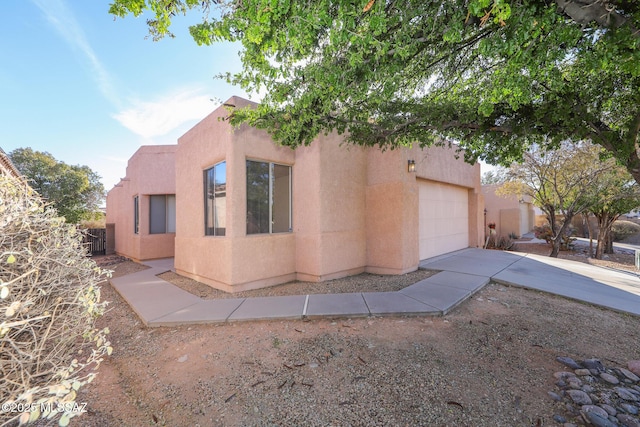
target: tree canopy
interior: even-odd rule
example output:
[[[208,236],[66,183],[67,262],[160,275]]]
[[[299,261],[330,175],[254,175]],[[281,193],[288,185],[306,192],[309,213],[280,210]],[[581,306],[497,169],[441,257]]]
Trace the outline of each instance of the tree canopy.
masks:
[[[310,143],[320,132],[346,132],[351,143],[389,148],[411,143],[432,144],[447,138],[461,144],[468,162],[481,158],[490,163],[507,165],[520,159],[532,144],[553,149],[565,140],[590,140],[606,148],[640,182],[639,132],[640,115],[640,2],[628,0],[365,0],[350,2],[331,0],[303,1],[279,0],[114,0],[109,11],[116,16],[139,15],[150,10],[149,31],[155,40],[171,34],[170,27],[173,16],[195,10],[202,14],[203,21],[189,29],[197,44],[209,44],[224,41],[241,42],[242,71],[221,76],[251,92],[266,93],[258,109],[234,111],[232,123],[246,122],[269,130],[277,142],[292,147]]]
[[[30,148],[18,148],[9,153],[9,157],[20,173],[26,177],[31,187],[56,209],[59,215],[64,216],[68,223],[77,223],[97,212],[105,194],[103,185],[100,181],[100,176],[87,166],[69,165],[54,158],[50,153],[35,151]]]
[[[535,203],[546,215],[551,229],[553,249],[551,256],[557,256],[561,241],[567,234],[572,218],[578,214],[593,214],[598,222],[598,244],[595,257],[601,259],[614,222],[622,214],[630,211],[640,205],[640,186],[633,179],[626,169],[618,164],[602,147],[586,142],[572,143],[563,142],[557,150],[544,151],[536,147],[526,152],[522,163],[514,163],[504,175],[506,180],[497,192],[503,194],[527,195],[532,197]]]

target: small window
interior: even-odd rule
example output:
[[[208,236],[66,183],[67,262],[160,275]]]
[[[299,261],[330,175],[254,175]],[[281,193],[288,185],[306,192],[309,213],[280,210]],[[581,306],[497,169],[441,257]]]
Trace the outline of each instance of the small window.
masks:
[[[205,209],[205,235],[210,236],[225,236],[226,232],[226,226],[225,222],[226,214],[226,162],[222,162],[217,164],[213,167],[204,171]]]
[[[134,234],[139,234],[139,197],[135,195],[134,200]]]
[[[247,176],[247,234],[279,233],[290,232],[292,228],[291,211],[291,167],[272,163],[247,160],[246,164]]]
[[[150,195],[150,222],[149,233],[152,234],[175,233],[176,223],[176,216],[175,195]]]

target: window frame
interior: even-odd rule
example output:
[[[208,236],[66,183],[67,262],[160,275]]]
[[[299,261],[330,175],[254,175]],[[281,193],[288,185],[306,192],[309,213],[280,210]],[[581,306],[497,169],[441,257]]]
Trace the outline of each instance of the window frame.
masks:
[[[134,205],[134,234],[138,235],[139,233],[139,195],[135,195],[133,199]]]
[[[292,190],[293,174],[293,169],[292,165],[282,163],[274,162],[251,158],[246,158],[245,163],[245,187],[247,190],[245,197],[247,202],[245,210],[245,214],[246,228],[245,226],[246,235],[280,234],[293,232],[293,194]],[[249,208],[248,199],[248,176],[249,162],[267,164],[269,173],[268,182],[268,231],[260,232],[249,232],[248,221]],[[273,231],[274,221],[274,213],[273,209],[274,203],[274,174],[275,166],[285,167],[288,171],[288,226],[286,231]]]
[[[204,235],[208,237],[222,237],[226,236],[226,217],[224,227],[215,227],[215,220],[218,214],[218,205],[215,200],[219,197],[223,198],[225,206],[224,215],[226,215],[226,201],[227,193],[226,189],[227,181],[227,170],[226,159],[216,163],[210,167],[203,170],[204,222],[203,220],[204,231]],[[224,186],[225,184],[224,196],[218,196],[217,193],[223,194],[223,191],[217,192],[215,188],[216,169],[222,165],[224,165]],[[213,204],[212,202],[213,212],[209,215],[209,172],[212,171],[214,179],[213,191],[211,193],[213,196]],[[209,228],[208,220],[209,216],[213,219],[213,226]]]
[[[175,209],[176,201],[175,203],[176,198],[175,194],[154,194],[149,196],[149,235],[166,234],[175,234],[176,218],[175,219],[176,214]],[[163,231],[152,231],[152,226],[155,225],[153,220],[154,210],[152,207],[153,204],[152,199],[155,198],[160,198],[164,198],[164,226]],[[174,200],[173,205],[174,209],[173,210],[173,230],[169,231],[171,227],[170,203],[169,201],[171,197]]]

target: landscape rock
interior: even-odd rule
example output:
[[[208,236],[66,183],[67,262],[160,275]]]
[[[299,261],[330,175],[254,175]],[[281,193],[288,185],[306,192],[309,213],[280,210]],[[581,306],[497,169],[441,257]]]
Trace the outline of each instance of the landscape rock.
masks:
[[[634,360],[628,362],[628,369],[633,373],[640,376],[640,360]]]
[[[575,360],[569,357],[560,356],[556,358],[557,361],[570,368],[575,370],[576,369],[582,369],[582,366],[578,364]]]
[[[556,372],[552,375],[557,380],[556,385],[560,392],[550,391],[549,395],[556,400],[563,403],[566,413],[556,415],[565,419],[564,423],[554,416],[556,422],[565,426],[572,424],[577,425],[585,424],[600,427],[640,427],[640,378],[630,368],[636,368],[633,361],[628,363],[629,369],[603,365],[599,359],[589,359],[582,361],[577,361],[569,358],[575,365],[586,367],[577,369],[573,373],[562,371]],[[558,362],[568,367],[566,358],[557,358]],[[582,385],[580,390],[576,389],[577,384],[584,382],[589,383]]]
[[[590,405],[593,403],[591,399],[588,395],[588,394],[580,390],[576,390],[572,389],[567,391],[567,393],[575,404],[582,405]]]

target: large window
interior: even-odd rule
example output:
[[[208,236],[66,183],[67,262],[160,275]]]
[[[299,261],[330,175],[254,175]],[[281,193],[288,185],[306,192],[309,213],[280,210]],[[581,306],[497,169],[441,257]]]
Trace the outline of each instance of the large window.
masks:
[[[135,234],[139,234],[139,197],[136,195],[134,198],[134,232]]]
[[[291,213],[291,167],[272,163],[247,160],[246,164],[247,174],[247,234],[275,233],[290,232],[292,228]]]
[[[149,234],[175,233],[176,221],[176,216],[175,195],[150,195],[150,219]]]
[[[226,232],[225,217],[226,219],[226,162],[222,162],[217,164],[213,167],[204,171],[205,207],[205,235],[218,236],[224,236]]]

